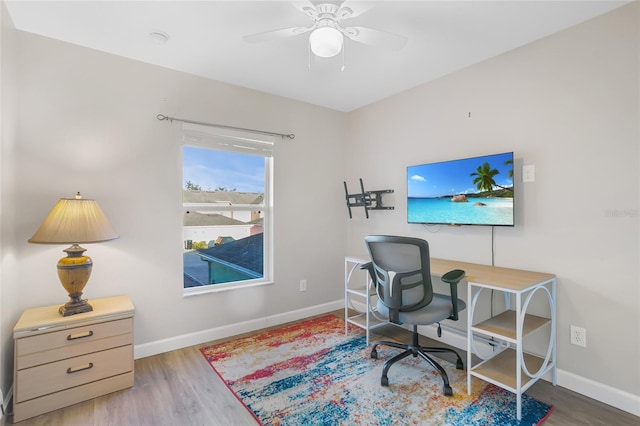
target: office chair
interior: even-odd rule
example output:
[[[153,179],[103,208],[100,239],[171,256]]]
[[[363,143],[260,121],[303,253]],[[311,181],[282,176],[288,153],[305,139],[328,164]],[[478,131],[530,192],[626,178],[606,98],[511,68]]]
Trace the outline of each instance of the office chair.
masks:
[[[378,359],[377,346],[383,345],[405,350],[384,363],[380,385],[388,386],[388,371],[392,365],[410,355],[419,356],[440,372],[444,384],[443,389],[445,395],[449,396],[453,395],[446,371],[427,353],[453,353],[457,356],[456,369],[463,369],[462,359],[456,351],[446,348],[420,346],[417,325],[438,324],[438,335],[441,335],[440,321],[447,319],[458,320],[458,312],[466,308],[465,302],[457,298],[457,286],[466,273],[462,270],[452,270],[443,275],[441,279],[450,286],[450,295],[437,294],[433,292],[430,270],[429,246],[426,240],[408,237],[375,235],[364,238],[372,260],[360,268],[368,270],[375,286],[378,297],[377,309],[382,315],[387,316],[392,323],[413,325],[412,343],[404,344],[388,341],[375,342],[371,352],[371,358]]]

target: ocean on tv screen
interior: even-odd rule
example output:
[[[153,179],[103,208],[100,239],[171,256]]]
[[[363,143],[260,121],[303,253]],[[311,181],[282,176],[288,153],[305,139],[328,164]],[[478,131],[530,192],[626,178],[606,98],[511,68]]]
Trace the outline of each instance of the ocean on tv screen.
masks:
[[[513,198],[476,198],[468,197],[466,202],[454,202],[449,198],[408,198],[408,223],[414,223],[464,224],[469,225],[504,225],[509,226],[513,225]]]

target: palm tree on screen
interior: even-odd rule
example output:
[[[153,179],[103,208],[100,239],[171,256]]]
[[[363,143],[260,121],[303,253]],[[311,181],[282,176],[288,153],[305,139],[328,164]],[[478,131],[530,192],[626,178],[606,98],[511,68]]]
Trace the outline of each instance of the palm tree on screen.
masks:
[[[507,188],[497,184],[494,179],[495,174],[496,176],[500,172],[496,169],[492,169],[489,163],[485,161],[485,163],[477,168],[475,172],[471,173],[470,176],[475,176],[473,183],[479,191],[492,191],[494,187],[498,187],[507,190],[511,190],[511,188]]]
[[[513,173],[513,167],[508,171],[508,177],[512,179],[513,179],[514,174]],[[505,161],[504,165],[509,165],[513,166],[513,160],[514,159],[512,159]]]

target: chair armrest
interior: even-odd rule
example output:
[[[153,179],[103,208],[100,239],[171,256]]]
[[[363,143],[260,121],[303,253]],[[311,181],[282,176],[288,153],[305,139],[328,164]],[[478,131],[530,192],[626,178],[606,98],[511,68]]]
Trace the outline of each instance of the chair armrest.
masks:
[[[442,281],[449,284],[450,288],[450,295],[452,300],[453,310],[453,315],[449,318],[456,321],[459,319],[458,314],[459,310],[458,305],[458,295],[457,286],[461,280],[465,277],[465,270],[456,269],[448,272],[444,274],[441,278]]]
[[[374,285],[375,285],[376,282],[375,277],[375,272],[374,267],[372,262],[367,262],[367,263],[360,265],[359,269],[368,271],[371,279]]]

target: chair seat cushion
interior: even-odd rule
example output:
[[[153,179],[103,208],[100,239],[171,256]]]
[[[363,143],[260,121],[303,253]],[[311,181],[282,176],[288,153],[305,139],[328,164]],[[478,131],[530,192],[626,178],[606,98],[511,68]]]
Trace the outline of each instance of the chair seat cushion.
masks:
[[[427,325],[442,321],[450,317],[453,313],[453,308],[450,296],[434,293],[432,302],[428,305],[415,311],[403,312],[399,312],[399,321],[402,323],[420,325]],[[382,302],[378,301],[377,306],[377,310],[383,315],[389,318],[389,310]],[[464,310],[466,306],[464,301],[458,299],[458,311]]]

